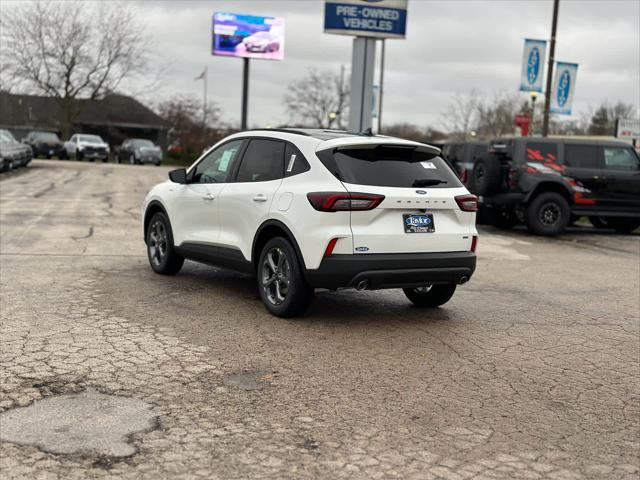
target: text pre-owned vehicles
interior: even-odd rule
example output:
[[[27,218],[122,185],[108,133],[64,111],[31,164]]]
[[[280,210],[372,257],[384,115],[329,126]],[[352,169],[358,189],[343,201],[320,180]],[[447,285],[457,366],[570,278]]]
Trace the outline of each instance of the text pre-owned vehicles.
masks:
[[[109,157],[109,146],[99,135],[83,134],[74,134],[64,145],[68,156],[77,160],[82,160],[86,159],[90,161],[99,160],[103,162],[107,162]]]
[[[147,195],[144,205],[144,232],[150,264],[155,272],[172,275],[179,271],[185,258],[256,274],[261,299],[271,313],[281,316],[293,316],[303,311],[310,301],[314,288],[354,287],[360,289],[403,288],[406,295],[414,304],[426,307],[440,306],[450,299],[458,285],[468,281],[475,269],[477,232],[475,228],[476,197],[471,195],[441,158],[436,147],[391,137],[359,135],[333,131],[281,129],[243,132],[228,137],[214,146],[189,168],[170,171],[170,180],[155,186]]]
[[[118,163],[125,162],[132,164],[152,163],[159,167],[162,160],[162,152],[161,148],[148,139],[126,139],[123,143],[116,151],[116,159]]]
[[[572,220],[587,215],[595,226],[612,228],[620,232],[630,232],[640,226],[640,158],[632,146],[622,142],[590,140],[523,137],[496,140],[492,141],[488,153],[475,162],[469,189],[480,196],[481,207],[499,226],[509,226],[519,222],[525,223],[532,232],[542,235],[556,235],[561,233]]]
[[[463,141],[465,142],[445,143],[442,149],[442,154],[453,166],[459,177],[466,186],[469,182],[475,161],[487,152],[489,143],[482,141]]]
[[[57,134],[53,132],[43,131],[30,131],[22,141],[24,143],[30,146],[33,152],[34,157],[44,157],[49,159],[55,156],[61,159],[66,157],[66,151],[63,144]]]
[[[19,167],[26,166],[32,160],[33,156],[31,148],[17,141],[9,131],[4,129],[0,129],[0,171],[5,172]]]

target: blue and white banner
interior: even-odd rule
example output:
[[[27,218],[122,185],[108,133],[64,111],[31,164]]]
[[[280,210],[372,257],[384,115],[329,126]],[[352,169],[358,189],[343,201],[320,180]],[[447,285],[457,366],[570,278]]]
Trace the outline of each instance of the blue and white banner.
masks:
[[[578,65],[574,63],[556,62],[555,67],[555,75],[552,88],[551,95],[550,112],[557,114],[571,115],[572,111],[572,105],[575,88]]]
[[[520,88],[521,91],[527,91],[542,92],[542,88],[544,75],[544,67],[546,56],[547,41],[543,40],[525,39],[524,51],[522,65]]]

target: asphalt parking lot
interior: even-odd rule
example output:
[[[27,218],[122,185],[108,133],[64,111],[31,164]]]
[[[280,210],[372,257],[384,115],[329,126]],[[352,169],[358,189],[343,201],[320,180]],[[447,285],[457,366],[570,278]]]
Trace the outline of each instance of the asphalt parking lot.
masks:
[[[35,160],[28,168],[0,179],[1,261],[0,411],[10,414],[45,399],[78,395],[87,402],[118,396],[143,402],[155,419],[120,436],[126,456],[97,453],[79,445],[63,453],[37,432],[50,427],[47,414],[38,417],[38,428],[29,441],[3,441],[0,445],[1,478],[226,478],[573,479],[639,479],[640,424],[640,235],[622,236],[580,227],[557,239],[536,238],[520,231],[506,232],[487,228],[481,232],[477,273],[445,307],[430,312],[416,309],[397,291],[319,293],[307,315],[295,321],[268,316],[249,277],[190,263],[174,279],[155,275],[147,265],[140,223],[140,205],[148,187],[165,178],[168,168]],[[58,444],[66,442],[72,433],[51,418]],[[7,440],[9,417],[0,417],[0,436]]]

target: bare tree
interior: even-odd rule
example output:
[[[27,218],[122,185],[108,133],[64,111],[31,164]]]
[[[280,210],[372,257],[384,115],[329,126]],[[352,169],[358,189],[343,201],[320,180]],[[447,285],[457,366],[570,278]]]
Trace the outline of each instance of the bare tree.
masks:
[[[515,116],[522,110],[523,106],[519,97],[517,94],[510,94],[503,92],[497,92],[490,98],[479,102],[477,106],[477,129],[479,137],[488,138],[496,138],[507,135],[513,135],[515,127]]]
[[[636,108],[632,105],[621,102],[611,105],[606,102],[604,102],[594,111],[591,117],[588,129],[588,133],[591,135],[614,135],[615,123],[618,118],[633,118],[636,114]]]
[[[3,82],[14,86],[19,85],[22,91],[50,96],[57,99],[63,114],[62,132],[65,136],[69,134],[73,122],[80,112],[80,99],[97,99],[119,88],[125,79],[131,79],[144,73],[147,65],[147,42],[144,30],[139,24],[130,8],[121,3],[102,2],[97,5],[78,1],[36,1],[10,8],[3,9],[0,26],[0,61],[3,72]]]
[[[475,121],[478,105],[478,96],[477,91],[473,90],[465,94],[457,93],[452,96],[450,103],[444,114],[444,123],[450,134],[454,139],[465,140],[471,136],[471,131],[475,129]]]
[[[284,98],[286,108],[292,120],[308,126],[320,128],[343,128],[344,120],[347,116],[347,108],[349,95],[348,80],[344,78],[344,70],[339,74],[328,71],[321,71],[314,69],[310,69],[305,77],[291,83]]]

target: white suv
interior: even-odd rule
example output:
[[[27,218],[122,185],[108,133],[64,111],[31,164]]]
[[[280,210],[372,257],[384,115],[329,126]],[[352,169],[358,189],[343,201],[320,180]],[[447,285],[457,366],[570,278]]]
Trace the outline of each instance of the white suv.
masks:
[[[210,149],[189,168],[170,171],[169,180],[154,187],[147,196],[144,205],[143,226],[149,261],[154,271],[163,274],[177,274],[186,259],[212,264],[256,275],[261,297],[267,309],[277,316],[290,317],[302,313],[310,303],[314,288],[338,289],[346,286],[361,289],[403,288],[407,297],[417,306],[436,307],[449,301],[458,285],[466,282],[475,271],[477,232],[475,226],[477,199],[467,191],[434,147],[397,138],[321,130],[269,129],[243,132],[227,137]]]

